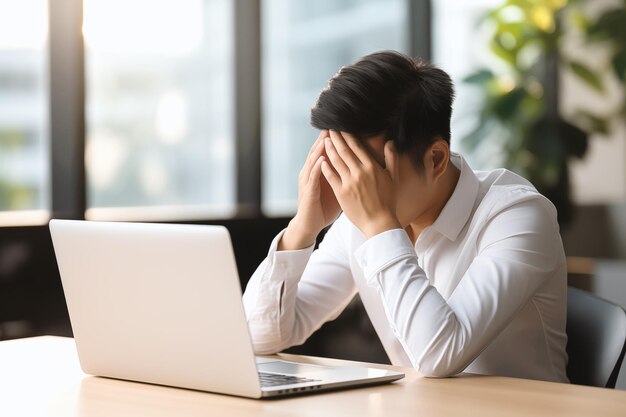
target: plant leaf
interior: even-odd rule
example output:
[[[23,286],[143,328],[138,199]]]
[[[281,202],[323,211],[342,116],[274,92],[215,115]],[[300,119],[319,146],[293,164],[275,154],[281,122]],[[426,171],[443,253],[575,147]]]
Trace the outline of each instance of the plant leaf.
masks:
[[[462,80],[464,83],[475,84],[483,84],[492,80],[494,76],[493,72],[488,69],[481,69],[467,76]]]
[[[513,90],[494,99],[492,110],[495,115],[502,121],[507,121],[513,117],[518,111],[523,100],[527,93],[524,88],[516,87]]]
[[[500,40],[497,37],[491,40],[490,47],[492,53],[510,65],[515,67],[516,56],[513,52],[507,49],[502,45]]]
[[[626,26],[624,23],[626,20],[626,9],[622,8],[618,8],[609,10],[603,13],[594,23],[590,25],[587,32],[591,40],[602,41],[602,40],[623,39],[626,34]]]
[[[613,57],[612,62],[612,66],[616,76],[622,81],[626,81],[626,50],[622,50],[622,51],[618,53]]]
[[[584,131],[576,126],[560,118],[559,123],[559,135],[563,143],[568,154],[572,155],[580,159],[586,154],[588,147],[588,134]]]
[[[609,125],[609,121],[605,119],[592,114],[588,112],[579,110],[575,115],[575,120],[579,121],[579,124],[589,132],[599,133],[603,135],[607,135],[610,130]]]
[[[579,77],[582,81],[586,82],[589,86],[602,93],[604,90],[602,82],[599,76],[588,67],[585,65],[577,61],[570,61],[570,67],[574,74]]]
[[[572,11],[571,16],[571,20],[574,25],[578,28],[583,31],[587,31],[589,30],[590,24],[589,20],[585,15],[580,9],[576,9]],[[573,2],[570,0],[570,4]]]

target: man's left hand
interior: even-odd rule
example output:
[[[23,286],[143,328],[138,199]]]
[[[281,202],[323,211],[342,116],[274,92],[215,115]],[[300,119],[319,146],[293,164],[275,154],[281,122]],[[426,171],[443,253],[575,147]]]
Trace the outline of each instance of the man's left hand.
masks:
[[[322,172],[332,189],[341,207],[348,218],[369,238],[385,231],[402,227],[396,216],[396,183],[398,179],[398,156],[393,147],[392,141],[386,141],[384,148],[385,167],[381,166],[368,152],[366,148],[353,136],[344,132],[330,131],[330,138],[326,138],[325,149],[330,163],[323,161],[322,166]]]

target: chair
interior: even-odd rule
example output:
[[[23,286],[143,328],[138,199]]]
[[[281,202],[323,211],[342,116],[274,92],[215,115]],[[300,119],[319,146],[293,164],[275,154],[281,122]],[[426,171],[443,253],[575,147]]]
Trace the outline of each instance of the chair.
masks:
[[[626,350],[626,312],[619,306],[580,289],[568,287],[567,332],[568,337],[567,350],[569,357],[567,372],[570,381],[575,384],[614,388],[617,378]]]

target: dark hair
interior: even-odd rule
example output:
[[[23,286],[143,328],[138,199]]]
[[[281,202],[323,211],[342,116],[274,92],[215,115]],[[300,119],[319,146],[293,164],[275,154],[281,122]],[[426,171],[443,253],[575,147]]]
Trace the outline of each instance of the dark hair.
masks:
[[[422,169],[425,150],[439,137],[450,143],[450,121],[454,96],[454,89],[452,81],[447,73],[433,65],[394,51],[382,51],[365,56],[353,64],[342,68],[332,77],[327,86],[320,94],[311,112],[311,125],[319,129],[332,129],[351,133],[361,140],[383,133],[388,140],[392,140],[398,153],[415,152],[416,165]]]

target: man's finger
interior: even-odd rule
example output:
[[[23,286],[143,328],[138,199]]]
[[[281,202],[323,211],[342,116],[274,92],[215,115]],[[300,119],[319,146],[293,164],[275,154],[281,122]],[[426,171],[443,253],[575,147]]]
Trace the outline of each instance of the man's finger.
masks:
[[[318,143],[316,147],[312,151],[308,157],[308,163],[310,164],[311,168],[316,162],[319,157],[324,154],[325,149],[324,148],[324,141],[323,139],[318,142]]]
[[[313,167],[312,168],[311,173],[309,178],[309,182],[314,181],[318,181],[321,175],[321,167],[322,163],[325,159],[325,157],[324,156],[320,156],[316,161]]]
[[[323,139],[316,142],[317,143],[316,147],[311,150],[307,158],[301,171],[301,178],[308,179],[311,173],[311,171],[317,160],[320,156],[324,154],[324,141]]]
[[[350,171],[354,172],[359,169],[361,169],[362,164],[353,151],[347,144],[345,140],[341,134],[337,131],[331,130],[330,133],[331,140],[334,147],[341,158],[346,164]]]
[[[350,174],[350,170],[342,157],[338,152],[334,144],[330,139],[325,139],[326,148],[325,146],[326,153],[332,165],[341,178],[347,178]]]
[[[316,150],[318,146],[324,139],[324,138],[329,136],[328,130],[323,129],[325,130],[321,130],[317,138],[314,143],[311,147],[309,151],[308,156],[309,156]]]
[[[319,192],[320,186],[321,169],[322,163],[325,158],[321,155],[316,161],[313,167],[312,167],[310,175],[308,179],[308,183],[311,188],[312,186],[312,191]]]
[[[335,195],[338,195],[341,189],[342,184],[341,180],[339,176],[328,162],[325,159],[321,164],[322,173],[327,181],[331,187]]]
[[[361,164],[377,163],[359,141],[357,138],[350,134],[345,132],[341,132],[342,137],[344,138],[345,142],[349,147],[357,158]]]

